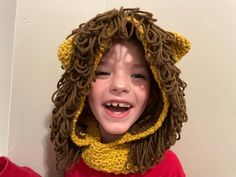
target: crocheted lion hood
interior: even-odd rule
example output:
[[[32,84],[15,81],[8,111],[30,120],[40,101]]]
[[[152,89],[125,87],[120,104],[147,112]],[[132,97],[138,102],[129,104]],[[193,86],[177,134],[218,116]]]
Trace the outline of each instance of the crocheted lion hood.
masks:
[[[87,22],[82,24],[69,35],[67,39],[60,45],[58,55],[59,59],[62,63],[62,67],[65,71],[57,85],[58,89],[53,96],[53,101],[55,105],[53,112],[51,131],[51,138],[54,144],[54,148],[56,152],[57,162],[63,161],[65,169],[72,164],[81,154],[86,163],[96,169],[116,173],[122,173],[126,174],[130,172],[142,171],[142,168],[148,167],[159,161],[162,155],[169,147],[173,145],[180,136],[181,127],[183,122],[187,121],[186,106],[185,107],[184,91],[186,84],[179,77],[180,71],[175,65],[190,49],[190,42],[184,37],[177,33],[166,31],[155,24],[156,20],[153,18],[151,13],[140,11],[138,8],[134,9],[121,9],[117,10],[115,9],[98,15]],[[132,37],[139,41],[143,47],[146,61],[150,67],[154,83],[151,93],[153,100],[149,112],[139,119],[121,139],[109,144],[109,148],[120,145],[121,149],[127,149],[125,163],[126,169],[108,169],[100,164],[91,161],[87,156],[95,156],[86,150],[95,141],[98,148],[99,139],[99,134],[97,129],[96,122],[89,118],[90,113],[87,101],[87,96],[89,93],[94,76],[95,71],[103,55],[111,46],[114,40],[130,40]],[[144,146],[145,151],[144,155],[137,155]],[[127,168],[128,164],[139,170]],[[100,144],[101,148],[105,148],[103,144]],[[140,156],[144,158],[136,159]],[[146,146],[143,144],[152,144]],[[112,149],[107,150],[112,152]]]

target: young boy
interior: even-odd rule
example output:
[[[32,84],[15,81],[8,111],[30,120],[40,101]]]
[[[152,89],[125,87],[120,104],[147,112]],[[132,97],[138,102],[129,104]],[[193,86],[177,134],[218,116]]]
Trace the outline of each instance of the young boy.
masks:
[[[179,139],[182,125],[187,119],[184,92],[186,85],[179,77],[180,71],[174,64],[186,54],[190,48],[190,44],[187,39],[175,33],[168,32],[155,25],[151,14],[137,9],[122,9],[114,10],[98,15],[72,32],[68,38],[60,47],[58,56],[62,63],[65,72],[58,83],[58,89],[53,96],[54,107],[51,128],[51,137],[56,154],[57,168],[65,170],[65,177],[87,177],[92,176],[100,177],[105,176],[154,177],[185,177],[184,172],[179,161],[174,153],[168,149]]]

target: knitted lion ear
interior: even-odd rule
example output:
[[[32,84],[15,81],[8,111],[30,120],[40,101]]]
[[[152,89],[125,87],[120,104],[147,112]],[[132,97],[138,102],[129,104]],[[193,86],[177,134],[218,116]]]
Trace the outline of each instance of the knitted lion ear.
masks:
[[[173,41],[171,43],[173,59],[175,60],[175,64],[176,63],[180,60],[181,60],[184,55],[187,54],[191,47],[191,43],[190,42],[186,37],[182,36],[179,34],[175,32],[171,32],[171,33],[174,37]]]
[[[70,65],[71,55],[72,57],[73,48],[72,43],[73,37],[69,37],[71,38],[66,39],[63,43],[59,45],[58,53],[58,57],[62,64],[63,69],[68,69]]]

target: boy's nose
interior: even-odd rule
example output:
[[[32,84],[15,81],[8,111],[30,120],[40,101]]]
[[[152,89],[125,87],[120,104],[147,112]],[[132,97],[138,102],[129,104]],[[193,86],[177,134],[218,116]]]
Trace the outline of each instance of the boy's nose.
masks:
[[[115,94],[117,94],[128,93],[130,90],[130,83],[129,78],[121,76],[117,76],[113,77],[113,78],[110,84],[110,91]]]

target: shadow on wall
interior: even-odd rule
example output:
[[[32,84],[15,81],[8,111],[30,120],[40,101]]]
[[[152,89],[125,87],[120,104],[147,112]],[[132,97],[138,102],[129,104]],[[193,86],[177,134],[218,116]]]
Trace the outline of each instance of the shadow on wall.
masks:
[[[43,143],[45,148],[44,151],[44,161],[43,163],[45,171],[45,174],[41,176],[50,177],[64,177],[63,172],[60,172],[56,170],[56,166],[55,155],[53,148],[53,146],[50,140],[50,134],[49,123],[51,119],[51,116],[46,116],[49,117],[45,119],[45,127],[49,130],[47,134],[48,135],[43,138]]]

